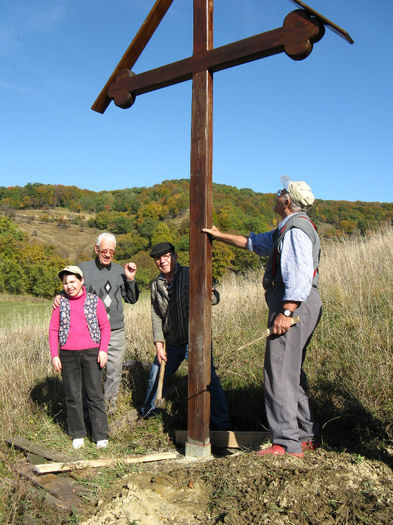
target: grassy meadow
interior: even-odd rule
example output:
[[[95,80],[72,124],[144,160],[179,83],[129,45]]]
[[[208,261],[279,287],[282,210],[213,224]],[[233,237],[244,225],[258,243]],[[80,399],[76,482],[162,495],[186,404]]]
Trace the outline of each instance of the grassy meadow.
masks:
[[[345,450],[369,457],[380,457],[386,447],[391,447],[393,438],[393,353],[392,349],[393,307],[393,230],[389,229],[362,237],[356,237],[324,244],[320,270],[323,316],[310,346],[306,361],[310,390],[316,413],[323,426],[324,445],[339,451]],[[0,307],[0,523],[69,523],[55,510],[49,510],[28,484],[14,474],[11,465],[21,457],[20,453],[9,448],[5,442],[6,436],[17,435],[66,452],[76,458],[91,458],[172,449],[173,429],[186,427],[186,403],[184,381],[174,392],[162,417],[132,424],[117,425],[112,433],[109,449],[98,452],[93,444],[73,452],[70,438],[66,435],[61,381],[52,369],[47,341],[47,334],[51,308],[50,302],[3,295]],[[263,363],[264,345],[259,343],[239,352],[238,347],[258,337],[265,326],[267,312],[264,300],[260,272],[241,276],[230,275],[220,285],[221,303],[213,309],[213,340],[215,365],[228,397],[234,429],[261,430],[266,427],[263,405]],[[126,305],[127,355],[128,366],[125,370],[119,402],[118,418],[142,404],[149,366],[154,354],[151,332],[149,294],[145,291],[136,305]],[[110,482],[132,468],[119,465],[99,472],[76,474],[86,488],[86,501],[93,505],[110,486]],[[177,376],[186,375],[187,367],[183,364]]]

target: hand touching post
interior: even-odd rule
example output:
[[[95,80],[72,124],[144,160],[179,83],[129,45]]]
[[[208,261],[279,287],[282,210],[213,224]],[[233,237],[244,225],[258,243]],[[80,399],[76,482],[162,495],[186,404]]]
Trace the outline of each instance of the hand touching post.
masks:
[[[242,249],[246,249],[247,245],[248,237],[243,235],[233,234],[221,232],[214,224],[211,228],[202,228],[202,232],[206,233],[214,239]]]

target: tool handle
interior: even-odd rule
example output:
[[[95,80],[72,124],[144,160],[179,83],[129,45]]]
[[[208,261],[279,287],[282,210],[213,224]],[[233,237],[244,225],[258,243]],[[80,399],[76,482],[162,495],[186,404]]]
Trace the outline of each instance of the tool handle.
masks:
[[[159,377],[157,389],[157,394],[156,399],[158,400],[162,399],[163,384],[165,371],[166,362],[162,359],[161,361],[159,373]],[[166,346],[164,342],[164,350],[166,354]]]
[[[300,317],[298,316],[294,317],[292,317],[290,318],[291,322],[290,321],[290,326],[292,326],[300,321]],[[266,338],[272,335],[273,335],[273,327],[268,327],[270,328],[267,328],[265,333],[264,336]]]
[[[273,327],[268,327],[265,331],[262,336],[243,345],[236,350],[239,351],[244,349],[262,340],[267,338],[272,335],[273,335]],[[300,322],[300,318],[301,317],[297,316],[292,318],[291,319],[290,327],[297,323]]]

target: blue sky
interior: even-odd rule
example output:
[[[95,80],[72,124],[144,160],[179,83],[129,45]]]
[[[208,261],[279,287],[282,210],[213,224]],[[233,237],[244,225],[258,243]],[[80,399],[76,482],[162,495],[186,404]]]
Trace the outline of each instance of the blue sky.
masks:
[[[131,109],[123,110],[111,104],[103,115],[93,112],[90,107],[154,4],[154,0],[33,0],[0,0],[0,108],[2,122],[0,140],[0,186],[24,185],[29,182],[74,185],[96,191],[154,185],[164,179],[189,178],[191,93],[191,81],[140,96]],[[392,38],[393,2],[389,0],[360,0],[353,2],[338,0],[309,0],[311,6],[348,31],[356,43],[352,46],[329,30],[306,60],[296,62],[281,54],[216,73],[214,77],[214,127],[213,182],[272,193],[280,186],[279,177],[284,173],[296,180],[307,180],[318,198],[393,202],[392,94],[393,74],[393,47]],[[286,14],[297,8],[289,0],[214,0],[214,45],[219,46],[281,26]],[[175,0],[133,69],[136,74],[192,55],[192,0]]]

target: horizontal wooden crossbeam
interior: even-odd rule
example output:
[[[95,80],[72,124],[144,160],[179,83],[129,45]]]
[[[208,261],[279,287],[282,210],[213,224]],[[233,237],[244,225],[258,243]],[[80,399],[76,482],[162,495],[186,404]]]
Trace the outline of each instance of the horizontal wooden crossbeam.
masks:
[[[142,73],[135,75],[129,71],[125,71],[117,76],[116,81],[109,86],[108,95],[119,107],[126,108],[130,107],[134,100],[135,96],[192,79],[193,75],[204,70],[214,72],[283,52],[295,60],[305,59],[311,52],[314,43],[321,39],[324,34],[324,26],[319,20],[311,18],[304,10],[297,10],[288,14],[282,27],[223,46],[194,55],[188,58]]]

